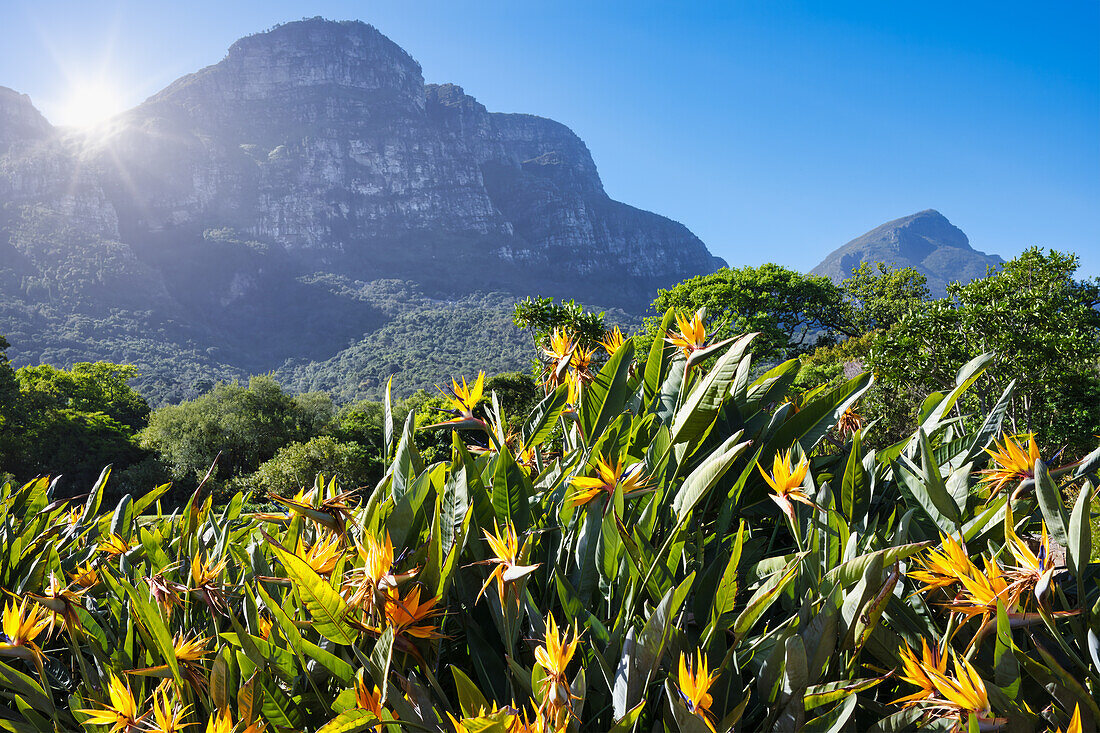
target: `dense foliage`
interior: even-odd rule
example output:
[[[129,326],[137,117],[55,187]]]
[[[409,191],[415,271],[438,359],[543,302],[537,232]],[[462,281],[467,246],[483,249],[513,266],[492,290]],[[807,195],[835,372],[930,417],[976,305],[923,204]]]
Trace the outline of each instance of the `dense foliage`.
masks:
[[[3,487],[5,553],[0,553],[0,585],[10,593],[0,651],[0,692],[11,702],[0,728],[47,731],[62,728],[179,730],[183,724],[209,723],[209,729],[363,731],[384,722],[415,729],[466,731],[601,730],[903,730],[921,723],[930,729],[1089,730],[1100,720],[1100,568],[1090,563],[1092,510],[1100,448],[1073,465],[1041,452],[1027,437],[1002,436],[1011,385],[984,415],[958,414],[972,388],[995,361],[989,353],[969,361],[925,404],[915,428],[896,444],[871,450],[850,410],[875,382],[865,371],[809,396],[791,393],[800,360],[790,359],[753,378],[751,333],[715,349],[702,323],[677,332],[671,310],[649,352],[638,356],[627,339],[596,373],[580,367],[549,371],[546,394],[529,414],[507,414],[479,378],[451,384],[438,430],[450,443],[441,460],[427,461],[416,446],[417,414],[396,422],[390,401],[381,410],[385,476],[361,494],[319,477],[312,490],[278,501],[286,511],[246,514],[243,493],[218,508],[204,489],[171,515],[158,508],[165,486],[101,511],[106,472],[77,507],[53,501],[47,480]]]
[[[878,329],[804,357],[806,368],[798,381],[806,387],[842,381],[846,367],[872,370],[877,384],[867,395],[864,409],[879,419],[875,440],[882,444],[899,439],[917,414],[925,397],[949,380],[956,366],[988,351],[995,354],[993,362],[966,397],[966,410],[980,415],[991,409],[1009,382],[1017,387],[1005,410],[1013,432],[1036,432],[1043,450],[1079,457],[1090,449],[1091,436],[1100,433],[1100,281],[1075,279],[1078,262],[1074,255],[1030,249],[984,279],[950,284],[946,298],[934,300],[920,299],[920,288],[906,286],[908,307],[872,317]],[[848,294],[874,290],[891,292],[888,270],[878,286],[869,287],[866,269],[844,284]],[[897,302],[889,297],[868,299],[873,303]]]

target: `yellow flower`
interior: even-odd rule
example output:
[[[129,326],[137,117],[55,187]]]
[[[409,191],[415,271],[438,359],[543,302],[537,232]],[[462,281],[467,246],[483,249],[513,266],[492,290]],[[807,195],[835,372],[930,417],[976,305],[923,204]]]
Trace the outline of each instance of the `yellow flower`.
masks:
[[[180,706],[170,700],[166,689],[158,688],[153,695],[153,705],[152,709],[153,721],[147,729],[148,733],[175,733],[192,724],[184,722],[192,706]]]
[[[900,678],[919,687],[921,691],[897,700],[894,704],[905,703],[905,707],[920,705],[926,708],[928,712],[939,717],[954,718],[958,724],[971,714],[977,715],[979,722],[991,723],[996,728],[1005,721],[993,718],[984,682],[967,660],[954,653],[952,676],[947,673],[947,656],[929,648],[922,638],[922,658],[918,659],[908,646],[902,653],[904,673]]]
[[[903,673],[899,678],[920,688],[919,692],[900,698],[891,704],[905,703],[904,707],[909,707],[927,699],[934,697],[937,691],[936,683],[930,675],[934,673],[940,675],[946,674],[948,660],[946,655],[941,654],[937,646],[930,648],[922,637],[922,653],[919,659],[907,644],[901,655],[903,667]]]
[[[488,429],[484,420],[477,418],[473,415],[473,410],[483,396],[485,372],[481,370],[476,381],[471,387],[463,377],[461,386],[456,380],[452,379],[452,386],[438,389],[450,404],[450,408],[433,408],[439,411],[452,415],[452,419],[426,427],[428,428],[441,427]]]
[[[191,577],[192,585],[191,592],[199,595],[212,612],[224,615],[229,611],[221,588],[220,579],[226,567],[226,559],[215,562],[204,558],[201,549],[191,564]]]
[[[112,533],[108,535],[106,539],[99,543],[99,549],[112,557],[123,554],[129,551],[132,547],[125,539],[118,535]]]
[[[385,608],[385,614],[388,622],[394,629],[396,635],[405,635],[423,639],[438,638],[442,636],[433,624],[427,622],[442,613],[442,609],[435,609],[440,598],[436,597],[420,602],[421,588],[415,584],[403,598],[396,588],[391,589]]]
[[[90,561],[82,566],[78,565],[73,573],[70,574],[71,581],[87,589],[95,587],[99,582],[98,573]]]
[[[80,603],[81,597],[88,591],[80,586],[75,590],[64,587],[56,576],[51,574],[49,578],[49,585],[41,595],[27,592],[27,596],[49,611],[49,632],[53,632],[58,621],[62,622],[70,629],[81,626],[76,610]]]
[[[1035,462],[1041,458],[1033,434],[1029,434],[1021,436],[1010,436],[1006,434],[1002,436],[1003,444],[994,442],[995,450],[984,451],[994,460],[994,467],[985,469],[978,473],[982,476],[981,483],[991,484],[991,497],[997,494],[1006,484],[1032,479]],[[1027,438],[1027,450],[1016,438]]]
[[[372,691],[365,679],[364,670],[360,669],[356,676],[355,696],[357,708],[369,711],[375,715],[378,719],[383,720],[381,700],[381,691],[376,684]]]
[[[296,555],[303,560],[319,575],[327,576],[332,573],[343,554],[340,548],[341,540],[340,536],[334,533],[328,533],[325,537],[311,546],[306,546],[299,537]]]
[[[693,353],[704,348],[706,337],[706,331],[704,323],[705,313],[705,308],[700,308],[691,319],[680,313],[675,314],[679,332],[670,332],[666,341],[680,348],[686,358],[690,359]]]
[[[388,590],[396,586],[397,578],[393,573],[394,549],[388,531],[384,539],[380,541],[370,535],[366,535],[366,544],[357,546],[357,552],[362,565],[349,573],[345,589],[350,592],[348,600],[349,604],[361,607],[368,612],[385,604]]]
[[[204,559],[201,549],[191,565],[191,579],[194,586],[198,587],[219,582],[220,577],[226,566],[226,559],[214,563],[208,559]]]
[[[45,608],[39,605],[27,607],[27,600],[25,597],[17,607],[12,600],[5,606],[2,616],[2,629],[8,641],[0,644],[0,655],[21,658],[26,660],[41,659],[41,653],[34,641],[44,631],[51,626],[53,614]]]
[[[691,712],[701,718],[711,730],[715,731],[711,718],[710,707],[714,701],[708,691],[718,676],[717,672],[712,673],[708,671],[707,661],[701,650],[697,650],[694,665],[682,652],[679,659],[678,684],[680,693],[686,705]]]
[[[567,331],[563,329],[554,329],[549,338],[548,346],[542,349],[547,362],[544,383],[547,387],[555,387],[563,383],[574,352],[578,345]]]
[[[1041,523],[1041,537],[1037,554],[1015,532],[1011,501],[1006,504],[1005,527],[1006,544],[1014,557],[1017,564],[1007,570],[1006,575],[1012,582],[1012,587],[1020,587],[1020,595],[1030,590],[1041,597],[1056,569],[1050,550],[1049,538],[1045,521]]]
[[[989,718],[991,710],[984,683],[967,660],[955,655],[953,660],[954,678],[935,672],[929,674],[935,683],[938,693],[961,711],[975,713],[980,718]]]
[[[609,356],[614,355],[625,343],[625,339],[619,327],[617,326],[611,331],[607,331],[600,343]]]
[[[804,454],[798,464],[792,467],[792,451],[788,450],[784,453],[777,453],[773,461],[773,466],[771,475],[765,472],[762,466],[757,462],[758,471],[776,493],[768,496],[786,513],[793,526],[795,522],[794,509],[791,500],[797,501],[820,510],[817,506],[801,488],[808,472],[809,463]]]
[[[1069,725],[1064,733],[1082,733],[1082,724],[1079,703],[1075,707],[1074,713],[1069,724]],[[1056,729],[1056,733],[1063,733],[1061,727]]]
[[[108,683],[107,690],[110,700],[110,704],[100,703],[101,709],[82,709],[77,711],[87,714],[89,718],[86,722],[95,725],[109,725],[111,733],[127,730],[138,725],[140,718],[137,717],[137,705],[128,683],[124,683],[112,673]]]
[[[189,639],[181,634],[177,634],[173,639],[174,652],[177,659],[185,665],[195,665],[204,660],[206,656],[211,652],[206,648],[210,641],[209,637],[197,637]]]
[[[320,502],[316,502],[317,495],[314,489],[304,494],[300,491],[292,500],[271,492],[266,495],[269,499],[283,505],[293,513],[307,518],[332,532],[342,536],[346,528],[346,519],[351,516],[352,507],[345,501],[354,494],[350,492],[344,492]],[[286,522],[290,520],[290,515],[262,514],[253,516],[266,521]]]
[[[591,362],[594,356],[594,349],[586,349],[578,345],[575,349],[569,362],[573,369],[576,378],[585,383],[592,382],[593,376],[590,371]]]
[[[568,500],[572,506],[583,506],[602,493],[608,497],[608,508],[617,486],[622,485],[624,496],[634,494],[646,488],[645,478],[641,474],[643,463],[635,463],[629,470],[625,469],[622,461],[618,460],[613,463],[601,456],[597,456],[595,477],[576,477],[572,479],[572,486],[576,490]]]
[[[914,562],[924,569],[911,571],[907,575],[925,584],[918,592],[926,592],[939,588],[948,588],[960,582],[962,577],[971,577],[982,572],[971,561],[964,547],[952,537],[941,535],[942,551],[930,548],[924,555],[915,557]]]
[[[206,733],[232,733],[234,725],[230,709],[221,710],[217,715],[212,714],[209,719],[206,729]]]
[[[543,707],[549,710],[552,716],[564,709],[572,710],[572,695],[566,673],[567,668],[579,642],[578,632],[574,629],[572,640],[569,640],[569,631],[567,627],[561,636],[552,614],[547,617],[545,644],[534,649],[536,662],[547,674],[541,692],[543,699]]]
[[[477,563],[496,565],[485,582],[476,600],[479,600],[491,583],[496,580],[500,602],[504,606],[507,585],[526,576],[535,570],[539,565],[520,565],[518,559],[521,552],[514,526],[507,522],[502,532],[494,519],[495,534],[483,529],[484,536],[494,554],[493,558]],[[517,593],[517,603],[519,598]]]

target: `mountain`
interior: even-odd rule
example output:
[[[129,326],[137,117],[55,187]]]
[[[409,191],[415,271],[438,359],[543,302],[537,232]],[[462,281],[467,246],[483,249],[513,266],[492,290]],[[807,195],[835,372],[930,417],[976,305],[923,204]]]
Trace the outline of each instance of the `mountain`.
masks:
[[[394,384],[405,391],[469,369],[522,366],[525,342],[501,316],[515,297],[536,294],[575,298],[628,315],[647,306],[657,289],[724,265],[682,224],[609,198],[585,143],[565,125],[534,115],[494,113],[453,84],[425,84],[418,62],[371,25],[313,19],[280,26],[235,42],[222,61],[186,76],[93,132],[53,128],[24,95],[0,87],[0,332],[9,336],[13,361],[58,363],[101,358],[137,363],[143,374],[139,385],[159,401],[189,396],[199,384],[271,370],[302,389],[321,384],[351,398],[375,393],[398,362],[378,358],[379,333],[402,333],[411,340],[383,339],[391,356],[414,356],[434,339],[446,353],[413,384]],[[476,342],[486,330],[507,331],[505,354],[485,354]],[[459,312],[467,333],[439,334],[439,314]]]
[[[1004,261],[1001,257],[974,250],[965,234],[937,211],[929,209],[909,216],[890,221],[854,239],[831,253],[812,270],[810,274],[825,275],[838,282],[851,275],[851,270],[862,262],[883,262],[899,268],[912,267],[926,276],[929,289],[934,297],[942,297],[948,283],[956,280],[966,282],[986,275],[988,267],[998,268]]]

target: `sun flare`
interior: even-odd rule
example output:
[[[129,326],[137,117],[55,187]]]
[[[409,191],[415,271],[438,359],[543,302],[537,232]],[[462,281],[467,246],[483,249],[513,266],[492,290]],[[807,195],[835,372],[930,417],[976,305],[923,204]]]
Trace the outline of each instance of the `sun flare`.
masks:
[[[67,97],[59,108],[57,124],[79,128],[90,128],[102,123],[123,110],[126,107],[121,93],[109,84],[97,81],[77,83],[72,86]]]

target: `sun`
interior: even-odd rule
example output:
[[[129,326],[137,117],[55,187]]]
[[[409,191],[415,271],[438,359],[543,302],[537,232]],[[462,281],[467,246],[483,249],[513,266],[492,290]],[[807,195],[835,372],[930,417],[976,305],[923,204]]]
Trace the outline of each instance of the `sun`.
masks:
[[[125,104],[122,94],[109,84],[99,81],[72,83],[68,95],[58,110],[57,124],[79,128],[90,128],[102,123],[125,109]]]

